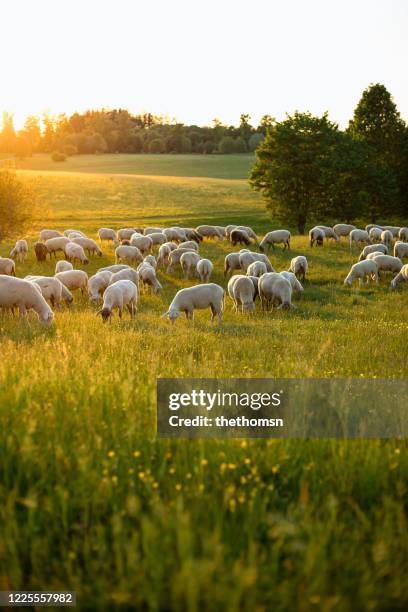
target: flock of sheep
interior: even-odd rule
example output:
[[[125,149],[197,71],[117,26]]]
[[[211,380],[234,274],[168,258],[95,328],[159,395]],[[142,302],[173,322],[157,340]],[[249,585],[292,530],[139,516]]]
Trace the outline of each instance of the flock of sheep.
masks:
[[[0,309],[19,310],[20,316],[26,317],[28,310],[35,310],[41,323],[49,327],[54,320],[53,308],[73,302],[72,291],[79,290],[88,296],[92,304],[103,303],[97,314],[106,322],[116,309],[121,317],[125,307],[134,318],[142,289],[158,294],[163,289],[157,277],[157,269],[161,268],[170,273],[180,266],[185,278],[198,277],[201,284],[179,290],[163,316],[169,318],[172,323],[184,312],[188,320],[193,318],[195,309],[211,308],[211,321],[217,316],[221,322],[224,305],[225,290],[219,285],[209,282],[213,271],[213,262],[200,256],[199,245],[205,239],[226,239],[234,246],[245,245],[240,251],[226,254],[223,274],[228,280],[227,290],[236,311],[251,312],[255,310],[255,299],[259,297],[263,311],[275,308],[288,309],[292,307],[292,293],[303,292],[303,286],[308,270],[307,258],[303,255],[292,258],[288,271],[276,272],[265,252],[279,244],[290,250],[291,233],[284,229],[268,232],[261,241],[251,227],[231,225],[226,226],[202,225],[195,228],[169,227],[123,228],[116,231],[109,228],[98,229],[99,243],[110,242],[115,246],[115,264],[99,269],[90,279],[85,271],[73,268],[75,263],[88,264],[90,256],[102,256],[102,251],[97,242],[78,230],[68,229],[62,233],[51,228],[40,231],[40,240],[33,245],[38,263],[62,253],[64,259],[57,260],[54,277],[28,275],[24,279],[16,278],[16,262],[24,262],[28,254],[27,240],[18,240],[9,257],[0,257]],[[408,280],[408,264],[403,265],[402,259],[408,256],[408,227],[369,225],[363,230],[348,224],[338,224],[333,227],[317,226],[309,231],[310,246],[321,246],[328,238],[339,242],[342,236],[348,238],[351,250],[354,243],[366,245],[344,281],[347,286],[357,279],[378,282],[380,273],[393,272],[391,288],[395,289],[400,282]],[[260,253],[245,248],[255,243]]]

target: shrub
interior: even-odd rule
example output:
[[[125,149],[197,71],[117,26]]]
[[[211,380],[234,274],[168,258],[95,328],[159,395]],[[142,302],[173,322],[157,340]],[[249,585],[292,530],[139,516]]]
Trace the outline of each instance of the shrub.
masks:
[[[78,152],[78,150],[76,146],[72,144],[66,144],[63,149],[64,149],[64,154],[67,156],[72,156],[77,154]]]
[[[239,153],[243,153],[247,151],[247,146],[245,141],[244,138],[240,137],[239,137],[235,139],[234,144],[234,152]]]
[[[35,224],[40,218],[47,218],[48,212],[43,203],[40,203],[32,183],[25,181],[21,181],[17,176],[15,171],[10,169],[0,170],[0,240],[8,237],[23,236],[27,230],[32,231]]]
[[[51,159],[55,162],[61,162],[66,160],[66,155],[63,153],[58,151],[54,151],[51,155]]]
[[[219,152],[223,154],[230,154],[235,152],[235,140],[231,136],[227,136],[222,138],[219,144]]]
[[[163,153],[165,150],[165,142],[160,138],[156,138],[150,142],[149,145],[149,152],[152,153]]]

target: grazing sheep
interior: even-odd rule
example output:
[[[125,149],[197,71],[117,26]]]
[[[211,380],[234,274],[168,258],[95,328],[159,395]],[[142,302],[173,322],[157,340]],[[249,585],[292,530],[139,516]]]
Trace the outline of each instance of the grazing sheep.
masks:
[[[325,235],[324,231],[321,228],[317,227],[313,227],[309,232],[310,247],[313,248],[313,246],[316,242],[316,246],[323,246]]]
[[[235,229],[244,231],[248,236],[251,240],[252,238],[256,244],[259,244],[259,238],[258,236],[252,228],[248,226],[242,226],[240,225],[233,229]],[[223,228],[224,230],[223,234],[225,235],[225,229],[227,228]],[[218,227],[220,226],[215,226]]]
[[[180,263],[184,276],[186,279],[190,278],[190,274],[195,271],[196,271],[196,267],[198,262],[201,258],[199,254],[193,251],[188,251],[190,252],[183,253],[180,258]]]
[[[388,249],[390,250],[392,244],[393,238],[393,237],[392,233],[388,230],[383,230],[381,234],[381,243],[387,246]]]
[[[288,280],[291,286],[293,292],[303,293],[304,289],[302,285],[293,272],[289,271],[283,271],[279,273],[283,277],[287,280]]]
[[[274,272],[274,269],[270,262],[268,258],[265,254],[261,254],[250,252],[241,252],[239,256],[239,263],[242,271],[246,274],[247,269],[250,264],[256,261],[260,261],[265,263],[268,272]]]
[[[172,241],[178,243],[184,242],[187,238],[185,233],[181,228],[177,228],[173,227],[175,228],[166,228],[162,231],[166,237],[166,239],[168,242]]]
[[[112,242],[113,244],[117,244],[118,242],[116,231],[110,228],[102,228],[98,229],[98,236],[100,241],[103,242],[103,241]]]
[[[122,240],[120,241],[120,245],[127,246],[131,246],[130,240],[129,240],[125,239],[127,240]]]
[[[379,277],[381,272],[386,272],[399,273],[403,265],[402,261],[397,257],[390,256],[390,255],[379,254],[374,256],[372,260],[376,263],[378,269]]]
[[[202,237],[195,229],[191,228],[181,228],[184,230],[186,237],[187,240],[190,241],[192,240],[198,243],[202,242],[203,238]]]
[[[117,238],[119,241],[124,240],[130,240],[133,234],[137,232],[139,230],[135,228],[122,228],[118,230],[117,234]]]
[[[373,244],[365,246],[361,253],[359,257],[359,261],[365,260],[370,254],[375,253],[381,253],[386,254],[388,253],[388,249],[386,245],[380,243],[378,244]]]
[[[398,257],[401,259],[408,257],[408,243],[397,241],[394,246],[394,257]]]
[[[42,242],[36,242],[34,245],[34,250],[37,262],[40,263],[46,261],[46,259],[48,252],[46,245]]]
[[[333,226],[333,230],[339,238],[343,236],[347,237],[353,229],[356,229],[355,225],[340,223]]]
[[[115,276],[112,272],[105,270],[106,271],[98,272],[89,278],[88,283],[88,292],[89,298],[92,303],[97,303],[101,298],[104,292],[111,282],[112,277]]]
[[[366,260],[374,260],[374,259],[377,255],[381,255],[384,254],[383,252],[379,250],[374,250],[376,251],[373,251],[366,256]]]
[[[145,236],[134,233],[130,240],[130,245],[133,247],[137,247],[142,254],[143,255],[151,252],[153,245],[153,241],[149,236]]]
[[[196,267],[196,271],[201,283],[209,283],[211,275],[213,271],[213,266],[212,262],[208,259],[200,259],[197,263]]]
[[[308,270],[308,264],[307,260],[305,256],[297,256],[291,260],[290,264],[289,271],[295,273],[296,277],[301,278],[304,283],[305,277]]]
[[[49,239],[58,237],[62,237],[63,235],[62,233],[56,230],[50,229],[44,229],[40,231],[39,238],[40,242],[45,242]]]
[[[137,311],[138,297],[138,290],[136,285],[130,280],[120,280],[107,287],[103,295],[103,304],[102,309],[98,311],[97,315],[101,315],[104,323],[113,316],[113,310],[118,308],[119,314],[119,318],[122,318],[122,313],[124,308],[127,307],[132,319]]]
[[[147,262],[143,262],[143,263],[139,265],[137,270],[139,275],[140,280],[144,288],[149,287],[154,294],[158,294],[162,290],[162,286],[157,278],[155,269]]]
[[[174,324],[175,320],[179,317],[182,312],[185,312],[187,319],[194,320],[194,309],[202,309],[211,308],[211,320],[212,322],[217,314],[220,323],[222,321],[222,317],[224,301],[224,289],[218,285],[213,283],[202,284],[187,288],[182,289],[177,292],[169,307],[168,311],[162,316],[167,317]]]
[[[292,292],[292,288],[290,282],[280,274],[275,272],[267,273],[261,276],[258,282],[258,287],[262,310],[269,310],[276,307],[280,309],[290,309],[292,306],[291,302]]]
[[[242,275],[235,275],[228,281],[228,292],[234,304],[234,310],[237,312],[240,306],[241,312],[253,312],[255,309],[255,288],[252,280],[248,276]]]
[[[399,273],[394,278],[391,282],[391,289],[395,290],[397,286],[402,282],[407,282],[408,280],[408,264],[405,264],[401,269]]]
[[[235,246],[238,244],[243,244],[247,246],[251,244],[251,241],[248,235],[244,230],[238,229],[236,228],[231,231],[230,236],[230,240],[233,246]]]
[[[50,302],[52,307],[61,306],[63,300],[69,306],[73,301],[73,296],[66,287],[62,284],[60,280],[54,277],[28,275],[24,279],[36,284],[41,289],[41,293],[45,300]]]
[[[369,231],[369,236],[370,240],[372,243],[380,241],[383,230],[377,227],[372,227]]]
[[[318,228],[322,229],[327,239],[331,238],[331,239],[335,240],[336,244],[337,243],[341,242],[339,237],[332,227],[321,225],[317,226]]]
[[[401,227],[399,231],[398,236],[399,240],[404,242],[408,242],[408,227]]]
[[[352,248],[353,242],[359,243],[360,242],[365,243],[369,243],[370,241],[369,235],[367,231],[365,230],[359,229],[355,229],[350,232],[349,237],[350,251]]]
[[[371,229],[375,227],[381,230],[381,232],[384,228],[383,227],[378,225],[379,224],[369,224],[365,226],[365,231],[370,232]]]
[[[146,235],[159,234],[164,235],[163,232],[163,228],[153,227],[148,227],[143,230],[143,233],[146,237]]]
[[[268,271],[265,262],[261,261],[253,261],[248,267],[246,271],[246,275],[249,276],[253,276],[258,278]]]
[[[65,254],[65,246],[71,241],[67,237],[63,236],[61,237],[57,237],[45,240],[45,244],[50,255],[50,260],[52,255],[56,258],[56,253],[61,252]]]
[[[230,234],[232,230],[237,228],[237,225],[231,224],[230,224],[225,227],[224,232],[225,238],[226,236],[229,240]]]
[[[65,260],[60,260],[56,263],[55,270],[55,274],[61,272],[71,270],[73,270],[73,264]]]
[[[371,279],[378,283],[378,267],[375,261],[370,259],[367,259],[354,264],[351,268],[347,276],[344,281],[344,285],[351,286],[354,280],[359,279],[359,283],[361,286],[365,277],[367,282]]]
[[[176,248],[178,249],[172,251],[169,256],[168,261],[167,273],[168,273],[172,272],[175,266],[179,263],[181,258],[184,253],[191,252],[195,253],[197,256],[197,253],[193,250],[189,248]]]
[[[88,276],[85,271],[79,270],[66,270],[68,271],[59,272],[54,276],[57,278],[71,291],[78,289],[80,289],[83,296],[87,292],[88,286]]]
[[[88,255],[93,255],[102,256],[102,251],[93,239],[85,238],[81,237],[77,237],[71,240],[73,242],[79,245],[86,251],[87,251]]]
[[[160,233],[156,232],[157,233],[152,233],[148,234],[148,236],[151,240],[153,246],[160,245],[164,244],[167,240],[165,235],[161,232]]]
[[[117,272],[121,270],[130,268],[130,266],[126,264],[116,264],[108,266],[98,269],[97,272],[106,271],[110,271],[113,273]]]
[[[291,235],[288,230],[281,229],[269,232],[265,235],[259,246],[261,252],[270,250],[270,247],[275,248],[275,244],[283,243],[283,249],[290,249],[290,243]]]
[[[242,249],[237,253],[231,253],[226,256],[224,262],[224,277],[228,277],[233,271],[237,270],[241,270],[241,267],[239,259],[241,253],[250,253],[249,249]]]
[[[77,261],[83,264],[83,265],[87,265],[89,262],[88,258],[86,257],[84,249],[80,245],[73,242],[68,242],[70,243],[66,244],[64,250],[66,259],[71,262]]]
[[[159,249],[158,254],[157,263],[158,267],[164,268],[168,265],[169,259],[170,254],[172,251],[168,244],[162,244]]]
[[[393,238],[397,237],[401,228],[402,227],[392,226],[385,226],[384,225],[383,230],[390,231],[393,237]]]
[[[131,264],[129,265],[134,265],[142,262],[143,258],[142,254],[139,249],[135,246],[125,246],[121,245],[116,248],[115,253],[115,262],[117,263],[121,262]]]
[[[143,263],[149,263],[155,270],[157,267],[157,262],[155,257],[153,256],[155,255],[146,255],[148,256],[144,257]]]
[[[16,276],[15,269],[15,263],[12,259],[8,258],[4,258],[0,256],[0,275]]]
[[[74,231],[75,232],[70,232],[67,236],[72,243],[76,238],[88,239],[83,236],[83,235],[78,232]]]
[[[139,275],[137,271],[129,267],[122,270],[112,273],[108,284],[110,285],[119,280],[129,280],[133,282],[139,288]],[[139,264],[142,265],[144,264]]]
[[[68,229],[64,231],[64,236],[67,237],[71,234],[73,233],[83,237],[86,237],[86,235],[82,232],[80,230],[74,229]]]
[[[27,280],[12,277],[8,276],[4,277],[0,276],[0,308],[4,308],[13,310],[16,306],[19,310],[21,318],[26,318],[28,310],[35,310],[41,324],[48,327],[52,324],[54,315],[51,309],[42,295],[40,288],[36,286],[31,282]]]
[[[199,248],[197,242],[192,240],[190,240],[180,243],[178,248],[187,248],[191,250],[193,250],[198,253],[199,252]]]
[[[203,238],[207,238],[211,239],[214,238],[218,238],[221,240],[225,239],[224,238],[224,233],[217,228],[216,226],[210,225],[201,225],[195,228],[195,229],[198,234]]]
[[[14,259],[15,260],[16,259],[21,262],[24,262],[28,254],[28,244],[26,240],[18,240],[10,253],[10,258]]]

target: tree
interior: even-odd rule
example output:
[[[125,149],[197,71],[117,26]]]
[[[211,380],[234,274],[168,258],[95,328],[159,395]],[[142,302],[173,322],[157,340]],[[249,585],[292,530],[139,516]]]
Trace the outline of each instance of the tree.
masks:
[[[221,140],[219,144],[219,149],[220,153],[225,154],[230,154],[235,152],[235,141],[233,137],[229,136],[224,136]]]
[[[39,148],[41,141],[41,130],[39,124],[39,118],[35,116],[29,116],[26,120],[24,126],[24,132],[27,136],[29,140],[32,152],[36,152]]]
[[[160,138],[154,138],[149,144],[149,152],[152,153],[164,153],[165,149],[165,142]]]
[[[287,116],[286,120],[274,123],[268,130],[266,137],[257,150],[257,160],[251,172],[250,181],[251,187],[261,192],[267,203],[267,207],[271,210],[273,217],[290,225],[296,225],[300,233],[304,234],[306,224],[318,218],[330,215],[330,185],[333,180],[333,150],[337,142],[338,126],[330,122],[326,113],[321,117],[315,117],[308,113],[296,113],[292,116]]]
[[[248,144],[248,150],[252,152],[255,151],[260,144],[264,139],[264,138],[263,134],[259,133],[254,133],[250,138]]]
[[[42,203],[40,203],[32,184],[19,180],[14,170],[4,169],[0,171],[0,241],[6,238],[22,237],[28,230],[32,231],[34,225],[42,219],[47,218],[47,211]]]
[[[258,127],[258,131],[264,135],[266,135],[267,130],[274,125],[275,121],[275,119],[269,115],[267,114],[262,117]]]
[[[239,137],[235,139],[234,144],[234,151],[237,153],[244,153],[247,151],[247,147],[245,139],[243,137]]]
[[[3,116],[3,123],[2,130],[0,134],[0,151],[4,153],[15,153],[16,139],[17,139],[13,123],[13,115],[12,115],[4,111]]]

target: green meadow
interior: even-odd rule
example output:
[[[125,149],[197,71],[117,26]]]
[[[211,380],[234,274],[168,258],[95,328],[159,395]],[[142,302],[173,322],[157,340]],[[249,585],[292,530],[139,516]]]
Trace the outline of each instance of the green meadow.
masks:
[[[278,610],[401,610],[407,607],[408,532],[407,528],[408,464],[405,441],[265,440],[157,440],[156,435],[156,378],[161,377],[408,377],[408,286],[390,293],[388,277],[377,286],[345,288],[343,281],[358,252],[350,253],[347,243],[310,250],[307,238],[294,235],[289,253],[278,248],[269,255],[276,270],[287,270],[291,257],[305,253],[311,266],[302,297],[295,297],[296,310],[263,314],[258,304],[254,316],[234,313],[227,297],[223,324],[211,324],[209,311],[197,311],[193,325],[181,317],[173,327],[161,317],[177,290],[196,282],[184,280],[180,273],[157,273],[164,290],[160,296],[142,295],[135,321],[126,316],[104,325],[86,298],[76,294],[73,307],[56,310],[53,328],[42,329],[33,315],[29,326],[0,311],[0,590],[75,590],[80,610]],[[41,155],[17,164],[21,179],[33,182],[49,213],[44,214],[43,227],[80,229],[95,239],[97,228],[136,225],[182,225],[239,223],[252,226],[259,234],[278,227],[268,216],[261,198],[250,190],[246,181],[252,156],[151,156],[109,155],[71,158],[60,165]],[[213,282],[226,286],[222,268],[225,255],[233,250],[228,243],[204,241],[199,251],[214,262]],[[53,274],[55,261],[37,264],[31,248],[27,262],[17,265],[18,277],[32,273]],[[89,274],[114,262],[114,247],[103,246],[103,255],[84,267]],[[7,256],[13,243],[0,243],[0,255]],[[38,237],[37,229],[28,238],[31,246]]]

